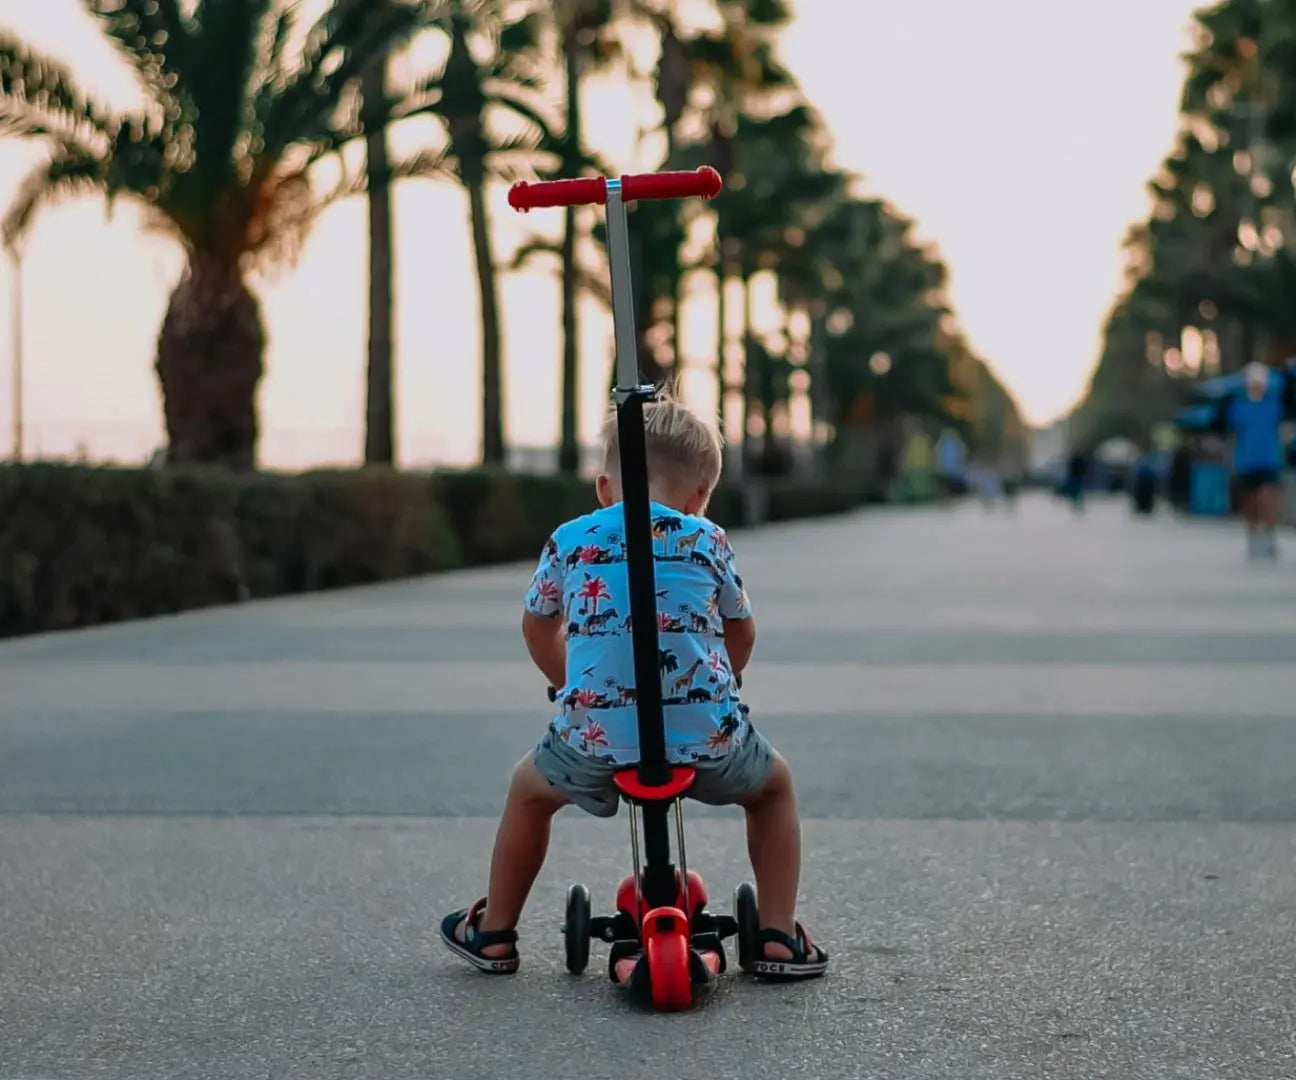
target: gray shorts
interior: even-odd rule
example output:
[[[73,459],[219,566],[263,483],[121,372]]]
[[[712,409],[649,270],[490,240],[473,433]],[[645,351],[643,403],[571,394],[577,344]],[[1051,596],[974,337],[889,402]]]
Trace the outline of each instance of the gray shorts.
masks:
[[[621,795],[613,781],[614,773],[626,767],[603,762],[580,753],[548,731],[534,750],[533,760],[540,774],[575,805],[597,817],[614,817],[618,810]],[[724,757],[689,763],[697,773],[687,797],[706,804],[719,806],[732,805],[755,793],[766,783],[775,763],[775,750],[753,726],[739,747]]]

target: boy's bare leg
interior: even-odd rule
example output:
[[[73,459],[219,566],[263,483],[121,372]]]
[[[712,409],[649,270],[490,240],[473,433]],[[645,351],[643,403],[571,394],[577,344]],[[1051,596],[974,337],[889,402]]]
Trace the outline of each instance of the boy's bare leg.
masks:
[[[776,752],[774,768],[759,792],[742,804],[746,813],[748,849],[757,888],[761,928],[778,930],[795,939],[796,933],[796,910],[801,860],[801,833],[792,779],[786,761]],[[772,943],[766,947],[768,960],[789,960],[793,957],[785,946]]]
[[[542,777],[529,754],[515,766],[505,806],[497,832],[491,862],[486,908],[482,914],[479,929],[485,931],[510,929],[516,926],[526,900],[546,857],[552,816],[569,801]],[[483,955],[501,957],[508,954],[512,946],[506,944],[485,947],[481,951]],[[464,942],[466,929],[462,921],[455,930],[456,939]]]

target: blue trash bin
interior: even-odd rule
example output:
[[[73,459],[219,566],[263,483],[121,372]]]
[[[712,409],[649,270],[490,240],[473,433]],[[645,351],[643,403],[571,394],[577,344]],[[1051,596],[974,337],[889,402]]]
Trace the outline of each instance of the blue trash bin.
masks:
[[[1222,465],[1198,462],[1193,465],[1190,472],[1190,488],[1189,513],[1207,516],[1227,516],[1230,512],[1230,483],[1229,470]]]

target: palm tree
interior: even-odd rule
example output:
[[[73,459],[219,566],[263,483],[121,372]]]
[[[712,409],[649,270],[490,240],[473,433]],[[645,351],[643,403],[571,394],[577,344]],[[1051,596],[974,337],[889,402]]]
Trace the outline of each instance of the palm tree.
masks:
[[[248,284],[249,272],[292,259],[329,196],[317,197],[311,182],[312,167],[364,135],[354,95],[362,74],[415,28],[419,17],[412,5],[394,0],[378,10],[366,0],[337,0],[309,31],[299,51],[286,48],[298,15],[295,5],[277,10],[271,0],[201,0],[191,9],[174,0],[83,0],[134,69],[148,101],[138,114],[119,114],[84,95],[69,67],[32,51],[12,34],[0,35],[0,133],[41,140],[50,155],[23,178],[3,225],[6,243],[18,244],[40,209],[66,197],[97,192],[112,202],[122,196],[144,206],[150,224],[176,239],[186,251],[186,268],[173,291],[158,339],[156,368],[163,396],[170,461],[216,463],[239,469],[254,468],[258,429],[254,395],[262,375],[265,334],[258,301]],[[346,182],[336,195],[355,190]]]
[[[579,176],[586,164],[580,97],[581,81],[587,72],[605,65],[618,51],[617,40],[612,31],[614,14],[611,0],[561,0],[551,8],[557,24],[564,74],[565,114],[561,144],[562,173],[567,177]],[[580,469],[577,414],[579,343],[577,320],[577,299],[580,273],[577,261],[578,208],[568,206],[564,212],[564,231],[559,254],[561,266],[562,350],[560,445],[558,465],[560,472],[574,474]]]
[[[705,162],[728,177],[734,163],[734,143],[739,116],[760,111],[770,95],[795,87],[794,79],[776,58],[772,36],[791,19],[785,0],[712,0],[722,24],[715,30],[689,34],[678,20],[675,0],[632,0],[632,10],[655,26],[662,40],[653,82],[655,96],[662,109],[667,148],[664,168],[684,168]],[[672,231],[665,222],[656,222],[655,234],[662,268],[651,276],[658,291],[646,300],[647,316],[660,318],[661,308],[669,311],[670,360],[658,366],[664,373],[679,363],[680,315],[684,274],[691,268],[680,265],[679,245],[684,235],[683,226]],[[727,388],[724,384],[725,326],[725,263],[721,243],[716,244],[719,318],[717,357],[720,420],[723,428]],[[701,144],[684,144],[680,132],[692,112],[708,134]],[[698,212],[698,207],[686,205],[667,211],[676,221]],[[696,103],[699,92],[706,104]]]
[[[533,168],[538,152],[554,153],[558,145],[551,119],[543,113],[539,99],[541,15],[533,11],[518,12],[507,0],[448,0],[446,9],[432,21],[449,39],[449,52],[441,70],[423,81],[414,94],[414,106],[394,113],[397,120],[427,112],[440,118],[445,128],[449,145],[442,162],[467,192],[479,295],[482,336],[482,416],[483,464],[500,466],[505,460],[501,334],[497,276],[486,196],[490,179],[516,179]],[[492,114],[508,118],[523,130],[510,134],[495,133],[489,121]]]
[[[723,304],[729,269],[735,266],[743,288],[743,337],[745,368],[742,429],[745,440],[749,411],[754,404],[763,409],[771,399],[771,392],[759,390],[759,379],[774,373],[754,333],[751,306],[753,279],[760,270],[777,268],[790,243],[798,242],[812,210],[839,195],[841,178],[826,167],[821,125],[815,115],[806,105],[798,104],[774,116],[739,115],[724,144],[730,174],[726,189],[715,199],[718,294]],[[722,329],[726,316],[722,307],[718,315]],[[719,375],[723,389],[723,366]]]
[[[368,195],[369,283],[368,306],[369,328],[364,462],[368,465],[392,465],[395,459],[394,371],[393,354],[394,291],[393,286],[393,233],[391,203],[390,158],[387,136],[389,114],[386,57],[382,57],[365,70],[362,83],[362,115],[366,144],[366,182]]]

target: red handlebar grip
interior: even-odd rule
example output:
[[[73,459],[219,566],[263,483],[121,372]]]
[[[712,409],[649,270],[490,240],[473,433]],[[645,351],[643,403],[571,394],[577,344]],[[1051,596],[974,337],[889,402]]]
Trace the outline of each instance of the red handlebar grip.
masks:
[[[723,182],[718,172],[708,165],[693,171],[675,171],[621,176],[621,192],[623,201],[627,203],[644,199],[665,199],[699,197],[706,199],[714,198],[722,190]],[[533,208],[582,205],[601,205],[607,202],[607,180],[604,176],[536,182],[516,182],[508,193],[509,204],[516,210],[525,211]]]
[[[547,207],[604,204],[607,197],[606,177],[597,177],[569,179],[531,183],[521,181],[514,184],[508,194],[509,205],[523,212],[533,208]]]
[[[629,202],[644,199],[663,199],[697,197],[708,199],[714,198],[722,189],[723,183],[719,173],[713,168],[705,166],[693,171],[680,171],[630,175],[621,177],[623,201]]]

